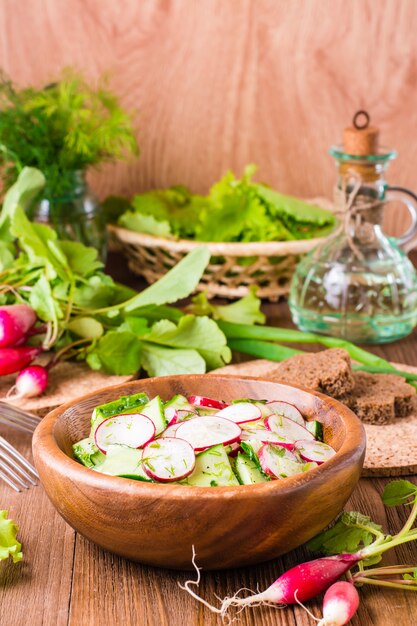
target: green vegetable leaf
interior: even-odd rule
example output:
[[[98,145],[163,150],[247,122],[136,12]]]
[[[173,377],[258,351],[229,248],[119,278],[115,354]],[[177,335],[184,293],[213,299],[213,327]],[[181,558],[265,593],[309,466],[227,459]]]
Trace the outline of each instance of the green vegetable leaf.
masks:
[[[73,273],[82,276],[88,276],[98,270],[103,268],[103,264],[97,259],[98,253],[94,248],[86,246],[78,242],[68,241],[60,241],[59,246],[66,258],[69,266]]]
[[[169,237],[171,234],[171,229],[168,221],[159,221],[151,215],[144,215],[140,213],[129,210],[120,217],[119,222],[120,226],[135,231],[161,237]]]
[[[50,284],[45,275],[42,275],[35,284],[32,289],[30,294],[29,301],[30,304],[37,314],[37,315],[41,320],[46,322],[51,321],[56,325],[59,319],[63,317],[63,312],[54,298],[52,293]]]
[[[4,242],[12,240],[12,235],[10,232],[10,226],[13,220],[14,213],[17,207],[20,207],[24,212],[37,195],[44,186],[45,182],[45,178],[41,172],[35,168],[25,167],[21,172],[16,182],[10,188],[6,194],[4,199],[3,206],[0,216],[0,240]]]
[[[147,372],[149,376],[159,376],[185,374],[204,374],[206,369],[204,360],[196,350],[188,349],[176,349],[164,347],[149,343],[143,341],[143,359],[142,366]]]
[[[6,241],[0,241],[0,270],[1,272],[11,267],[13,263],[14,259],[14,252],[13,245],[8,244]],[[0,235],[1,238],[1,232]]]
[[[403,579],[406,580],[417,581],[417,569],[416,567],[412,573],[413,574],[405,574],[403,575]]]
[[[206,317],[197,317],[190,315],[186,315],[180,319],[177,326],[173,323],[167,320],[162,320],[156,323],[152,327],[151,332],[143,337],[145,341],[177,348],[191,348],[197,350],[206,362],[208,369],[213,369],[231,361],[231,353],[227,345],[225,336],[214,321]]]
[[[18,526],[11,519],[7,519],[8,511],[4,510],[0,510],[0,560],[8,559],[9,556],[12,557],[14,563],[21,561],[23,557],[21,550],[21,545],[16,536],[19,531]]]
[[[109,374],[124,375],[128,375],[136,373],[140,369],[142,362],[142,343],[133,333],[126,331],[122,332],[110,331],[99,339],[95,345],[87,355],[87,361],[92,369],[102,369]]]
[[[196,315],[205,315],[210,316],[217,320],[222,320],[242,324],[253,324],[258,323],[263,324],[265,321],[265,315],[260,311],[261,304],[261,300],[256,297],[256,287],[252,286],[246,296],[228,305],[214,305],[209,302],[205,293],[201,292],[192,298],[192,304],[187,309],[192,313]]]
[[[114,290],[114,284],[112,278],[105,274],[97,273],[87,279],[75,289],[73,297],[74,304],[75,304],[81,307],[93,310],[111,305],[113,302]]]
[[[146,334],[149,330],[149,325],[147,319],[143,317],[127,316],[122,324],[118,328],[118,332],[122,332],[126,330],[132,333],[137,337],[141,337]]]
[[[404,504],[412,504],[416,501],[417,495],[417,486],[406,480],[399,480],[388,483],[385,487],[381,498],[385,506],[396,506]]]
[[[327,555],[346,553],[353,553],[362,548],[371,544],[376,536],[380,536],[383,527],[371,521],[369,517],[363,515],[357,512],[344,512],[336,523],[329,529],[324,531],[312,539],[307,545],[308,549],[314,552],[319,551]]]
[[[205,246],[199,246],[195,248],[166,274],[155,283],[130,300],[124,305],[124,309],[129,312],[147,305],[157,305],[171,303],[189,296],[194,290],[198,284],[210,259],[210,254],[209,249]]]

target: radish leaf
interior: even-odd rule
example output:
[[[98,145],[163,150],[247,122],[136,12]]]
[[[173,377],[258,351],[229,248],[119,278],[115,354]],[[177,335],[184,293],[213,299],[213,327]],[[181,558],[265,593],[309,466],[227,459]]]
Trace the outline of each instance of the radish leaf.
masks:
[[[198,294],[192,299],[192,303],[187,309],[192,313],[198,315],[210,315],[213,319],[218,320],[230,321],[235,323],[248,324],[258,323],[263,324],[265,321],[265,315],[260,311],[261,304],[261,300],[256,297],[256,287],[252,286],[247,295],[231,304],[225,305],[213,305],[208,301],[206,293],[202,292]]]
[[[396,480],[398,481],[393,481],[387,484],[382,495],[382,500],[385,506],[396,506],[404,504],[412,504],[416,501],[417,493],[417,486],[406,480]]]
[[[143,357],[142,366],[147,372],[149,376],[163,376],[168,375],[205,373],[206,369],[205,361],[202,357],[196,350],[188,349],[175,349],[151,344],[144,341],[142,345],[143,353]]]
[[[170,347],[189,349],[189,348],[197,350],[207,363],[208,369],[213,369],[217,367],[221,367],[226,363],[230,362],[231,358],[231,353],[226,343],[226,338],[215,322],[207,317],[197,317],[190,315],[186,315],[180,319],[177,325],[167,320],[162,320],[154,324],[150,333],[143,337],[146,341]]]
[[[109,331],[102,337],[97,342],[94,347],[87,355],[87,362],[92,369],[102,369],[109,373],[113,373],[117,375],[128,375],[136,373],[141,368],[142,356],[142,344],[138,338],[131,332],[126,332]]]
[[[140,307],[152,304],[157,305],[171,303],[189,296],[197,286],[210,258],[210,254],[209,249],[205,246],[199,246],[195,248],[166,274],[156,282],[134,297],[123,305],[124,310],[131,312]]]
[[[382,527],[372,522],[370,518],[357,512],[344,512],[336,523],[329,529],[324,531],[308,542],[307,547],[313,552],[319,551],[327,555],[332,555],[346,553],[354,553],[359,549],[369,545],[373,542],[375,535],[380,535]]]

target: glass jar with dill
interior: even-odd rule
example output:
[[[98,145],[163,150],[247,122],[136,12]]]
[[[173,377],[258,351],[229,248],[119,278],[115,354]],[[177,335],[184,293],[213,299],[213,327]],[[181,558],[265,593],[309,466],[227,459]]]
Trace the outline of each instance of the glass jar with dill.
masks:
[[[64,71],[60,80],[40,89],[29,87],[19,89],[4,74],[0,73],[0,169],[4,191],[11,186],[24,166],[32,166],[41,170],[45,176],[46,184],[43,194],[30,208],[30,217],[36,221],[47,223],[54,227],[61,238],[76,240],[95,247],[104,259],[106,248],[106,224],[99,203],[89,189],[84,177],[89,167],[138,154],[138,147],[133,128],[131,115],[122,109],[116,96],[109,91],[102,79],[95,89],[83,77],[69,69]]]

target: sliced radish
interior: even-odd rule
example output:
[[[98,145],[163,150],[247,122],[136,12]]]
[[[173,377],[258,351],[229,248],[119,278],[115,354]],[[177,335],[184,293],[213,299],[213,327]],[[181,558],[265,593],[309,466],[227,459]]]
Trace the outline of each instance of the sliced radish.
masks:
[[[284,416],[276,415],[271,415],[265,419],[265,424],[269,430],[294,442],[298,440],[314,440],[314,435],[308,431],[305,427],[290,419]]]
[[[180,426],[182,422],[178,422],[169,426],[161,433],[160,438],[171,437],[176,437],[176,432]]]
[[[267,407],[271,410],[272,413],[277,415],[284,416],[296,422],[304,427],[305,421],[300,411],[293,405],[289,403],[282,401],[272,401],[267,403]]]
[[[101,452],[106,453],[108,445],[115,444],[119,444],[126,445],[133,448],[139,448],[143,446],[155,437],[155,426],[149,418],[141,414],[121,414],[109,418],[100,423],[94,434],[95,443]]]
[[[296,456],[290,451],[285,448],[269,444],[264,444],[258,452],[259,461],[264,472],[269,476],[276,478],[280,478],[297,473],[301,473],[303,470],[303,465],[299,463]]]
[[[208,407],[218,409],[222,409],[228,406],[227,403],[207,397],[194,395],[188,397],[188,402],[194,406],[204,407]]]
[[[178,422],[179,420],[179,414],[178,410],[173,407],[168,407],[164,409],[164,411],[165,417],[167,421],[167,425],[170,426]]]
[[[321,464],[328,460],[336,454],[335,450],[327,444],[317,441],[305,440],[301,440],[296,442],[295,446],[300,455],[305,461],[314,462]]]
[[[169,482],[181,480],[187,476],[193,471],[195,464],[195,454],[192,446],[187,441],[177,438],[167,437],[150,442],[144,447],[143,454],[143,468],[150,478],[163,482]]]
[[[242,431],[241,437],[242,441],[246,441],[252,439],[256,439],[264,444],[269,443],[281,446],[290,450],[294,450],[294,441],[288,438],[266,429],[258,429],[260,430]]]
[[[229,420],[221,417],[217,416],[206,416],[193,418],[181,423],[176,433],[176,437],[184,439],[190,443],[196,451],[205,449],[220,444],[229,444],[239,440],[241,433],[240,426]]]
[[[232,421],[238,424],[248,422],[252,422],[261,419],[262,416],[262,412],[260,408],[252,403],[247,403],[244,402],[240,403],[236,403],[228,406],[217,413],[218,416],[223,417]]]

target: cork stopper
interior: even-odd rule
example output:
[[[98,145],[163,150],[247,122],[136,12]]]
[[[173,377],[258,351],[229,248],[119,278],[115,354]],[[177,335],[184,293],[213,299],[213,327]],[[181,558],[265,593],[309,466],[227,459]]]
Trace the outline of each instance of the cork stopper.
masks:
[[[374,154],[378,153],[379,129],[376,127],[369,126],[370,118],[369,114],[365,111],[361,110],[356,112],[353,119],[353,126],[344,129],[343,137],[344,151],[348,154],[362,156]]]

